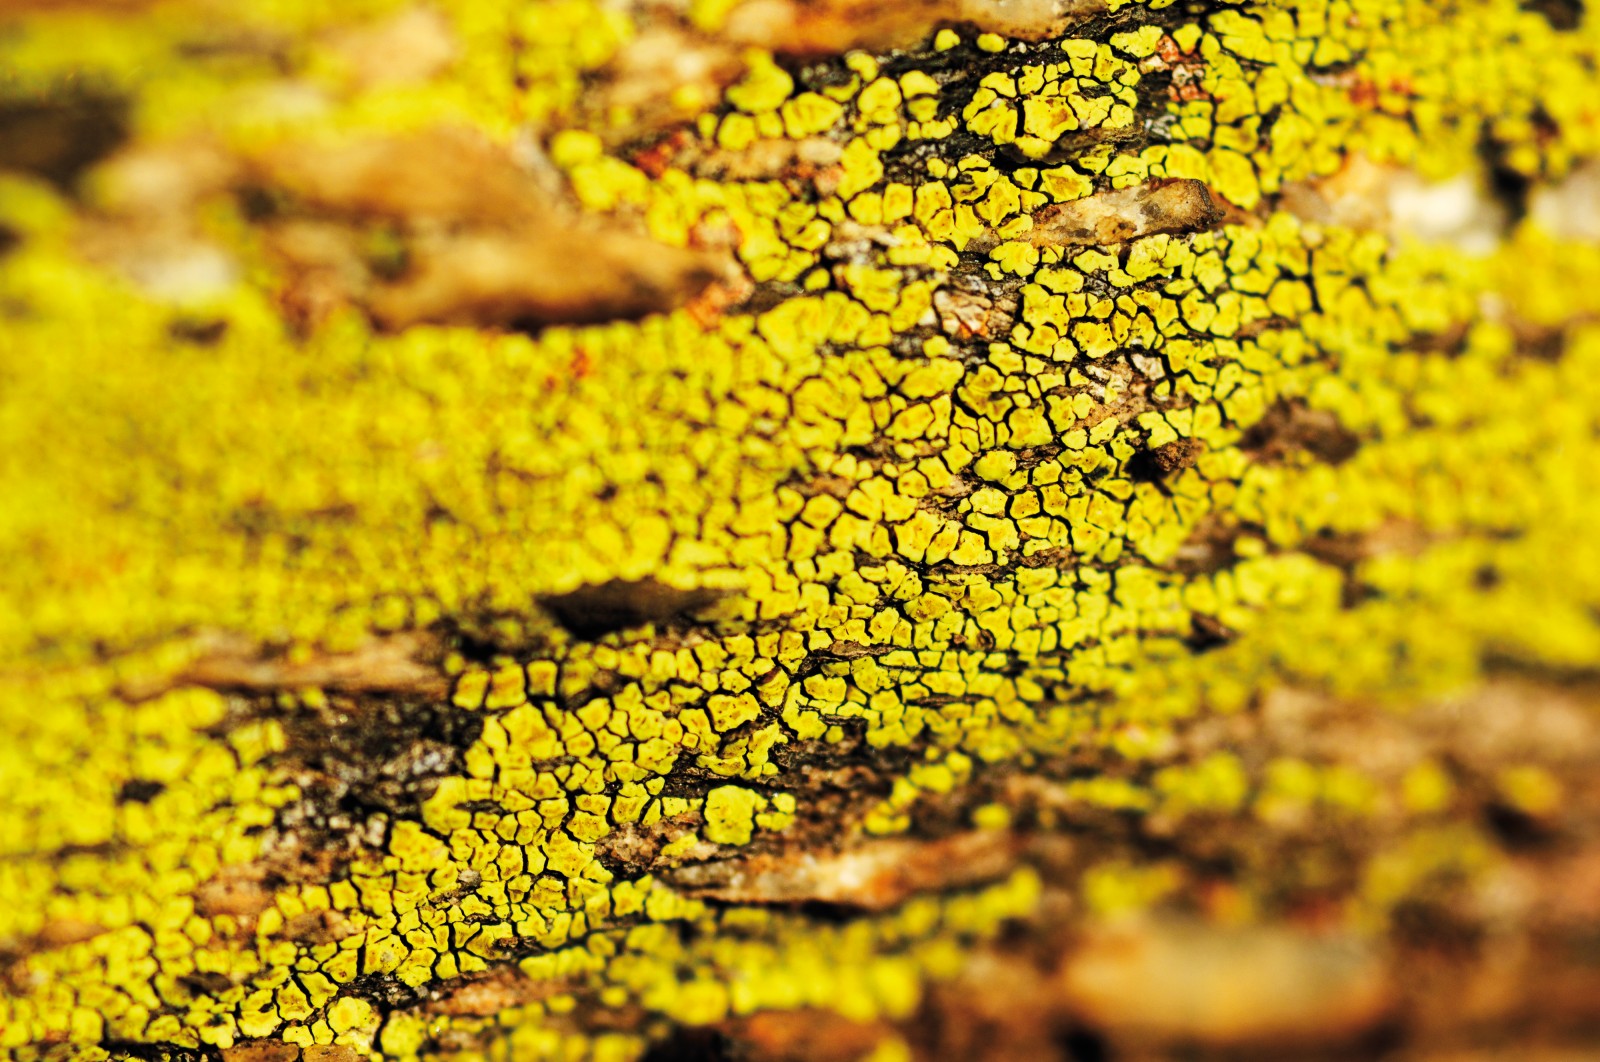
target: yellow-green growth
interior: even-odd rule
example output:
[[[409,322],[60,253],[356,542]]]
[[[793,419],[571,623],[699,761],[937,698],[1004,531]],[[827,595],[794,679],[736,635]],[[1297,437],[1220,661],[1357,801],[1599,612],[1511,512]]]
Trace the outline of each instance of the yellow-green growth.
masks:
[[[73,196],[36,175],[0,174],[0,221],[18,240],[0,261],[0,543],[9,573],[0,594],[0,942],[21,975],[0,982],[0,1045],[33,1059],[49,1044],[334,1044],[406,1059],[469,1043],[497,1057],[637,1055],[661,1029],[772,1009],[827,1008],[859,1020],[909,1016],[927,979],[952,973],[963,949],[1031,910],[1040,884],[1031,870],[834,926],[756,904],[709,905],[665,877],[678,866],[777,843],[822,800],[789,765],[833,751],[888,765],[843,838],[907,831],[923,800],[1075,752],[1154,763],[1175,720],[1236,710],[1284,683],[1344,696],[1400,698],[1472,684],[1489,656],[1556,671],[1600,660],[1598,247],[1520,221],[1478,254],[1314,216],[1286,194],[1364,159],[1433,179],[1480,175],[1485,138],[1506,170],[1545,190],[1597,154],[1595,19],[1564,33],[1509,0],[1433,2],[1248,4],[1191,21],[1130,9],[1109,38],[1026,43],[944,30],[894,65],[854,52],[812,78],[758,50],[721,101],[706,100],[663,166],[610,148],[631,116],[579,111],[583,87],[639,30],[617,4],[450,5],[454,59],[418,83],[359,87],[339,65],[323,8],[263,3],[231,20],[296,43],[286,63],[185,60],[193,26],[167,4],[144,13],[17,16],[2,50],[7,98],[45,99],[76,78],[129,101],[132,143],[167,147],[193,135],[224,154],[454,124],[509,147],[531,127],[579,210],[681,247],[730,231],[735,269],[757,296],[717,315],[697,306],[636,321],[529,331],[439,324],[384,333],[349,306],[303,333],[283,319],[278,271],[244,195],[217,192],[195,205],[193,238],[225,263],[202,289],[174,293],[95,253],[88,233],[135,193],[114,157]],[[184,682],[218,630],[300,662],[412,629],[439,635],[449,693],[428,709],[475,726],[415,806],[368,806],[368,822],[299,827],[319,806],[285,729],[331,703],[317,690],[222,694]],[[1065,804],[1184,816],[1447,808],[1451,784],[1421,763],[1394,794],[1335,766],[1215,754],[1194,762],[1065,782]],[[1091,248],[1028,239],[1041,209],[1167,177],[1203,180],[1229,212],[1224,225]],[[1380,917],[1429,875],[1483,865],[1483,842],[1443,826],[1370,863],[1351,918]],[[575,631],[548,603],[584,588],[650,580],[691,605],[601,633]],[[1171,868],[1107,862],[1081,882],[1090,911],[1148,907],[1177,885]],[[423,1016],[416,991],[507,970],[519,986],[497,1017]],[[809,174],[729,175],[703,159],[820,139],[834,147]],[[1560,799],[1559,783],[1531,765],[1497,779],[1506,801],[1535,815]],[[634,1034],[564,1020],[581,1002],[650,1016]],[[303,839],[330,836],[328,862],[253,873]],[[1010,814],[984,793],[968,809],[980,827],[1006,829]],[[643,863],[620,856],[623,835],[661,841]],[[1177,444],[1190,458],[1152,474],[1149,454]]]

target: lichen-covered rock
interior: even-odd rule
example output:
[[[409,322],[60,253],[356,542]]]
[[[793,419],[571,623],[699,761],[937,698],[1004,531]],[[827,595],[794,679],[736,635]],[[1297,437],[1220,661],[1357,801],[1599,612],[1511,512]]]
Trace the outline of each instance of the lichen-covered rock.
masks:
[[[1591,198],[1600,147],[1600,23],[1579,6],[1492,0],[804,3],[781,0],[251,3],[15,4],[0,20],[0,898],[0,1046],[17,1059],[222,1057],[228,1061],[564,1057],[1083,1058],[1114,1050],[1370,1052],[1385,1035],[1441,1052],[1475,1042],[1595,1046],[1600,912],[1600,259]]]

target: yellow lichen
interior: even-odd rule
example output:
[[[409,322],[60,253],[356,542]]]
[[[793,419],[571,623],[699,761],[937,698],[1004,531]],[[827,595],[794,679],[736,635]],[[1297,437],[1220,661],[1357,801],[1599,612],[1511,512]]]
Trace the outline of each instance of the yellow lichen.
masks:
[[[1489,655],[1556,670],[1600,660],[1600,551],[1595,550],[1600,249],[1520,223],[1483,254],[1360,230],[1291,197],[1360,156],[1435,179],[1476,171],[1486,136],[1512,174],[1547,184],[1597,153],[1593,31],[1560,32],[1508,0],[1388,0],[1353,18],[1339,4],[1255,2],[1190,22],[1134,11],[1107,40],[937,36],[893,64],[859,52],[806,70],[752,50],[739,77],[660,160],[608,149],[629,116],[581,111],[580,93],[641,31],[622,5],[550,0],[532,5],[450,5],[457,59],[419,84],[353,88],[320,49],[334,14],[283,3],[229,17],[249,32],[307,41],[307,58],[200,62],[179,3],[130,14],[16,15],[3,44],[6,98],[42,100],[83,79],[129,101],[135,144],[208,137],[224,155],[331,136],[465,124],[505,147],[532,128],[578,211],[681,247],[726,241],[730,270],[761,295],[719,314],[697,305],[632,321],[516,329],[421,324],[387,333],[348,307],[302,333],[286,324],[254,196],[291,198],[249,183],[197,192],[194,262],[226,263],[177,293],[91,251],[116,189],[112,171],[84,205],[36,173],[3,176],[0,222],[17,242],[0,260],[0,474],[2,775],[0,944],[21,954],[0,998],[0,1044],[29,1059],[42,1043],[219,1046],[266,1038],[418,1058],[459,1033],[514,1058],[567,1050],[631,1058],[647,1038],[566,1032],[575,993],[690,1025],[771,1009],[828,1008],[858,1020],[907,1017],[948,954],[1031,912],[1040,885],[1031,870],[839,927],[754,905],[711,906],[662,879],[681,862],[782,841],[812,800],[786,768],[819,746],[910,754],[844,829],[851,837],[907,831],[926,797],[954,793],[988,770],[1105,748],[1136,764],[1175,720],[1233,712],[1282,683],[1350,697],[1394,698],[1471,684]],[[332,703],[316,690],[225,696],[186,679],[219,630],[296,661],[423,629],[448,642],[446,711],[481,726],[415,809],[376,809],[330,875],[249,877],[305,809],[285,725]],[[1451,779],[1420,762],[1392,795],[1358,770],[1280,756],[1259,768],[1220,751],[1147,774],[1063,782],[1061,804],[1184,818],[1445,812]],[[1227,223],[1083,247],[1029,238],[1043,209],[1173,178],[1204,181]],[[1428,825],[1368,864],[1358,916],[1375,922],[1424,884],[1492,861],[1476,833]],[[443,987],[494,969],[534,985],[495,1021],[376,1006],[372,983]],[[1105,862],[1080,883],[1086,907],[1104,915],[1151,906],[1178,886],[1174,869]],[[589,630],[562,619],[562,596],[647,583],[682,605]],[[1560,803],[1560,782],[1531,764],[1495,778],[1500,798],[1535,817]],[[837,150],[780,173],[744,172],[726,159],[819,139]],[[1378,538],[1403,526],[1415,545],[1332,559],[1328,540]],[[661,830],[648,873],[612,856],[621,833]],[[1012,811],[984,797],[969,820],[1004,831]],[[1229,539],[1225,560],[1191,563],[1218,528]],[[1560,357],[1528,357],[1529,334],[1556,337]]]

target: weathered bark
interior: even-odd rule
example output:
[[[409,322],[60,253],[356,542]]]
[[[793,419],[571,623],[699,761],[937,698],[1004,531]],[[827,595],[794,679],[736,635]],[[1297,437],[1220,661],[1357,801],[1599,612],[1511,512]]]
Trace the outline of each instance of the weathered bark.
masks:
[[[1600,226],[1593,194],[1594,19],[1500,0],[1349,15],[1317,3],[1165,6],[1023,1],[658,3],[400,4],[383,16],[178,3],[22,3],[1,15],[0,253],[0,489],[17,501],[0,525],[0,782],[0,1041],[13,1058],[220,1058],[227,1062],[486,1056],[684,1059],[1567,1058],[1600,1048],[1600,445]]]

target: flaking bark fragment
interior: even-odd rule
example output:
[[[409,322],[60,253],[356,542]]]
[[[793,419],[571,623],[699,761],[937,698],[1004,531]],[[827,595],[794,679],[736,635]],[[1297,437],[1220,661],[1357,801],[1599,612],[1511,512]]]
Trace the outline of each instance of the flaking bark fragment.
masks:
[[[424,322],[530,327],[636,318],[681,306],[715,279],[721,271],[711,256],[657,242],[617,224],[580,220],[499,148],[452,128],[327,144],[296,142],[276,147],[254,160],[254,179],[284,201],[285,221],[273,227],[269,242],[288,269],[289,301],[318,318],[343,301],[363,306],[383,328],[398,329]],[[376,263],[370,250],[373,225],[397,228],[398,246]]]
[[[1221,1048],[1255,1044],[1344,1044],[1370,1030],[1395,1008],[1397,994],[1381,959],[1356,938],[1320,938],[1286,929],[1223,929],[1174,920],[1099,928],[1080,941],[1060,969],[1057,984],[1068,1009],[1088,1026],[1113,1031],[1121,1042],[1195,1043]]]
[[[1059,35],[1108,9],[1105,0],[913,0],[907,3],[887,4],[866,0],[750,0],[733,10],[723,33],[734,41],[766,47],[794,56],[824,55],[856,48],[908,47],[943,25],[972,25],[981,30],[1026,40],[1040,40]]]
[[[1014,866],[1016,856],[1024,847],[1020,839],[1007,831],[968,831],[935,840],[900,838],[874,840],[834,853],[819,853],[805,848],[688,866],[664,873],[663,878],[689,894],[728,902],[772,904],[820,903],[871,911],[889,910],[917,893],[969,886],[1001,877]]]
[[[1073,201],[1046,207],[1033,214],[1034,226],[1027,237],[1036,245],[1109,245],[1157,234],[1178,234],[1203,231],[1221,222],[1223,215],[1203,181],[1189,179],[1150,181],[1130,188],[1102,192]]]
[[[348,653],[317,653],[299,660],[264,655],[258,646],[244,639],[218,636],[206,640],[211,644],[177,677],[176,682],[219,688],[266,692],[313,687],[354,693],[365,692],[407,693],[438,697],[448,692],[448,681],[430,661],[441,651],[438,639],[422,632],[408,632],[372,639]]]

